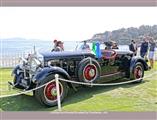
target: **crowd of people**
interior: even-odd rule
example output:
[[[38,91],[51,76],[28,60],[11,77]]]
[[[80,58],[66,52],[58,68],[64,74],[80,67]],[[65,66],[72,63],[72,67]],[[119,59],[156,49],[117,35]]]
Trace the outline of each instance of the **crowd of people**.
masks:
[[[154,63],[155,49],[156,45],[155,40],[151,37],[150,37],[146,36],[148,37],[144,37],[140,47],[140,56],[146,60],[148,63],[148,59],[150,63],[150,68],[153,68],[154,67]],[[137,54],[137,52],[138,48],[136,42],[133,40],[132,40],[130,45],[129,46],[130,51],[132,51],[135,57]]]
[[[140,56],[146,60],[148,63],[148,59],[150,63],[150,68],[153,68],[154,66],[154,62],[155,50],[156,44],[153,38],[151,37],[147,37],[149,36],[145,37],[144,37],[140,47]],[[58,51],[56,52],[63,51],[64,51],[64,45],[62,44],[65,44],[61,41],[57,41],[56,38],[53,42],[54,45],[52,50],[51,51],[51,52]],[[132,51],[134,56],[138,55],[137,54],[138,47],[135,41],[136,40],[131,40],[131,44],[129,46],[130,51]],[[86,41],[84,41],[81,47],[81,50],[90,50],[90,46],[88,45]],[[112,41],[111,44],[110,46],[109,44],[110,49],[118,49],[118,47],[117,43]]]

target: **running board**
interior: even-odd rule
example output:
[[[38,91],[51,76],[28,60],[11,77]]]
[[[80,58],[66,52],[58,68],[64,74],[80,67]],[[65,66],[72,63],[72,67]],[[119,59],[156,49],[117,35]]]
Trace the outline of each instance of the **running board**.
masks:
[[[125,72],[118,72],[114,73],[106,75],[100,76],[102,78],[111,77],[119,75],[120,76],[125,76]]]
[[[100,83],[105,82],[107,82],[115,80],[120,78],[125,77],[125,72],[117,72],[115,73],[106,75],[100,76],[100,80],[99,81]]]

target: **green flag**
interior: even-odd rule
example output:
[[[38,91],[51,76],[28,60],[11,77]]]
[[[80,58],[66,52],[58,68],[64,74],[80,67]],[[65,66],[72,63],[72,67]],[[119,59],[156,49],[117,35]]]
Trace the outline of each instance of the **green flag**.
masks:
[[[92,45],[92,50],[96,56],[96,45],[94,41]]]

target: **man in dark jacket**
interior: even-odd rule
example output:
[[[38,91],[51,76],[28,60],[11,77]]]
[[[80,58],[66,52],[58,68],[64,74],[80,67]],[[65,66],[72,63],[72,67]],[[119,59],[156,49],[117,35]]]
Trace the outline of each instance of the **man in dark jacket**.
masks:
[[[147,38],[144,38],[144,42],[142,42],[140,52],[140,56],[144,58],[147,56],[148,48],[148,42]]]
[[[130,45],[129,46],[130,51],[132,51],[136,57],[137,51],[137,46],[134,40],[132,40]]]
[[[154,62],[155,50],[156,44],[153,38],[150,38],[149,41],[150,44],[149,49],[149,58],[150,64],[150,68],[153,68],[154,66]]]

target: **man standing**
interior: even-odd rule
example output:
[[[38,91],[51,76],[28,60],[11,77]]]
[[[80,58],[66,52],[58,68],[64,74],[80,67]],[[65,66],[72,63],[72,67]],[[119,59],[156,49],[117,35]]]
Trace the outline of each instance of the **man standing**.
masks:
[[[130,52],[131,50],[134,54],[135,57],[137,53],[137,46],[134,40],[132,40],[130,45],[129,46]]]
[[[90,48],[86,41],[84,41],[84,43],[81,47],[82,50],[90,50]]]
[[[140,56],[146,59],[147,62],[146,56],[147,58],[148,48],[148,41],[146,37],[145,36],[143,43],[142,41],[140,52]]]
[[[155,49],[156,45],[154,39],[152,38],[151,37],[149,41],[150,45],[149,50],[149,55],[150,67],[153,68],[154,64],[154,59]]]
[[[112,41],[112,44],[111,49],[119,49],[117,43],[114,41]]]

